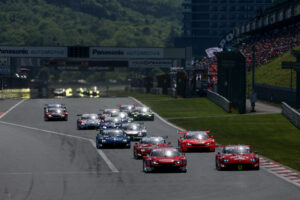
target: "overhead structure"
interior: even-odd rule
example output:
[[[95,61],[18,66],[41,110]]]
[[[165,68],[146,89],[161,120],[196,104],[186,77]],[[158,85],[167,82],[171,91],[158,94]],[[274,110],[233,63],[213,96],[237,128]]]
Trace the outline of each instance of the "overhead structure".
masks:
[[[112,47],[86,47],[82,46],[60,47],[49,47],[41,46],[43,47],[15,46],[0,46],[0,57],[9,58],[24,58],[28,59],[33,58],[38,58],[42,60],[44,66],[55,66],[61,70],[88,70],[105,71],[110,70],[116,67],[145,68],[168,68],[182,66],[180,67],[191,68],[192,52],[190,47],[184,48],[134,48]]]

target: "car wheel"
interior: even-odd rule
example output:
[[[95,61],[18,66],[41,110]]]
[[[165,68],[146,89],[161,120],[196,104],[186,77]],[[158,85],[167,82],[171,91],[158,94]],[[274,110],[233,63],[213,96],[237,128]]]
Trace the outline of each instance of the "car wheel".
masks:
[[[48,121],[48,118],[44,118],[44,121]]]
[[[152,171],[150,167],[147,167],[146,163],[147,162],[143,161],[143,171],[146,173],[148,173]]]
[[[137,153],[134,149],[133,151],[133,155],[134,159],[138,159]]]
[[[218,162],[217,161],[216,159],[216,169],[219,171],[221,171],[221,168]]]
[[[180,170],[182,173],[186,173],[187,171],[186,167],[181,167]]]
[[[261,168],[259,166],[254,168],[255,170],[259,170]]]
[[[100,149],[100,147],[97,141],[96,144],[96,148],[99,149]]]

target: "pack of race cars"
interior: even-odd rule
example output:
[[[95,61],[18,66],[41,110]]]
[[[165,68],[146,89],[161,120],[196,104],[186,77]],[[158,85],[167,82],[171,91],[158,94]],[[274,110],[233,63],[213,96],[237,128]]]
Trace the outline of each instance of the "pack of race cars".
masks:
[[[77,114],[78,118],[76,124],[78,130],[87,129],[95,129],[99,131],[96,137],[96,146],[98,149],[108,147],[118,147],[131,148],[131,142],[136,140],[133,146],[133,155],[134,159],[143,159],[143,171],[147,173],[159,170],[176,170],[182,172],[187,172],[187,159],[184,152],[195,151],[202,151],[215,152],[216,147],[222,147],[221,152],[216,153],[215,162],[217,170],[232,169],[236,169],[240,170],[245,169],[259,169],[259,157],[256,153],[252,151],[251,145],[216,145],[214,137],[209,135],[211,131],[177,131],[182,135],[178,139],[178,147],[173,146],[165,140],[169,137],[155,136],[148,136],[146,127],[143,123],[138,121],[154,121],[154,114],[149,107],[142,107],[135,104],[131,105],[120,105],[115,108],[104,109],[100,114],[91,113]],[[58,103],[44,105],[44,121],[55,120],[68,120],[68,114],[66,106]]]

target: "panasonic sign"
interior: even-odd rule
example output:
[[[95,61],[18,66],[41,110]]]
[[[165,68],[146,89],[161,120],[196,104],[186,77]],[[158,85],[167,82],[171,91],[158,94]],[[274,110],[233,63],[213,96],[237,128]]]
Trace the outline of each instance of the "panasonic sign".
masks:
[[[95,47],[91,47],[90,50],[90,58],[111,58],[115,59],[124,58],[142,58],[140,59],[147,58],[162,58],[164,57],[162,48],[111,48]]]
[[[47,57],[62,58],[66,58],[67,56],[67,48],[65,47],[11,47],[13,46],[3,47],[4,46],[0,47],[0,56],[7,57]]]

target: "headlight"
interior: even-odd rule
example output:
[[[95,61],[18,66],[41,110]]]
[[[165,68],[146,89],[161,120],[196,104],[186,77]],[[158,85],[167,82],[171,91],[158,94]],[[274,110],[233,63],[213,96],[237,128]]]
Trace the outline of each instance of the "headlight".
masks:
[[[141,149],[141,152],[145,152],[145,149]]]
[[[48,115],[48,117],[52,117],[52,115]]]
[[[152,165],[153,164],[157,165],[159,163],[156,161],[152,161]]]
[[[191,146],[193,144],[187,143],[186,144],[186,145]]]
[[[206,143],[206,145],[210,145],[212,143]]]
[[[102,127],[105,129],[108,127],[104,126]]]
[[[123,139],[123,142],[127,142],[127,139]]]
[[[102,139],[102,143],[105,143],[107,141],[104,139]]]
[[[84,121],[83,123],[82,121],[81,125],[85,125]]]
[[[224,162],[229,162],[229,159],[223,159]]]
[[[142,136],[142,134],[144,133],[140,132],[139,131],[138,136]]]
[[[176,164],[181,164],[181,162],[183,161],[180,160],[176,161],[175,165]]]
[[[250,160],[251,162],[255,162],[257,160],[255,158],[251,158]]]

